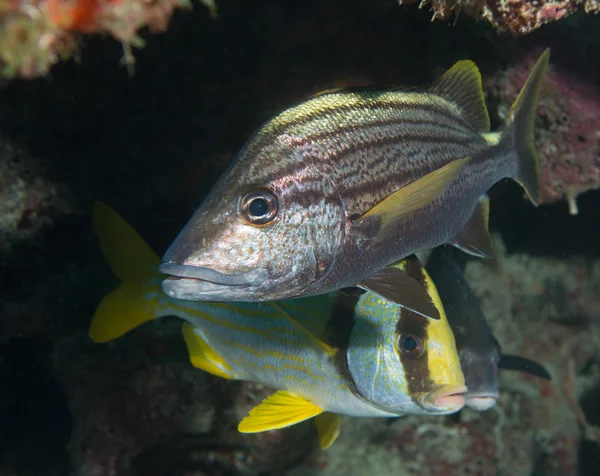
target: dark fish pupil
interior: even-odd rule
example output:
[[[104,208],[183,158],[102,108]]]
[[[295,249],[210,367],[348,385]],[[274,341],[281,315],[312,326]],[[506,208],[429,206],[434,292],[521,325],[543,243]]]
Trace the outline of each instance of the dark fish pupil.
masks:
[[[410,352],[415,350],[418,346],[418,345],[415,339],[411,337],[406,337],[403,342],[403,343],[405,350]]]
[[[266,200],[262,198],[256,198],[250,203],[249,208],[250,213],[255,217],[260,217],[266,214],[268,210],[268,204]]]

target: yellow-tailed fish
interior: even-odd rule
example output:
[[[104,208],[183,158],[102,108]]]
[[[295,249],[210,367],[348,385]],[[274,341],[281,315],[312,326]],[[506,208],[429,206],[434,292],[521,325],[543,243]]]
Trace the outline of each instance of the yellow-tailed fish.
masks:
[[[446,246],[434,249],[426,262],[426,269],[435,284],[440,296],[451,327],[454,333],[462,369],[468,389],[465,406],[478,411],[484,411],[494,406],[499,396],[498,379],[498,369],[522,371],[547,380],[551,379],[549,372],[539,363],[525,357],[503,353],[487,322],[477,298],[473,293],[463,274],[466,255],[459,255],[455,249]]]
[[[89,333],[94,342],[105,342],[116,338],[145,322],[162,316],[173,315],[185,320],[183,331],[192,365],[220,377],[258,382],[278,391],[249,412],[239,425],[239,431],[251,433],[283,428],[315,417],[322,447],[328,447],[339,435],[342,415],[370,417],[395,417],[410,414],[448,414],[460,410],[464,404],[465,387],[453,336],[433,284],[416,258],[400,262],[391,272],[402,270],[426,287],[439,309],[440,319],[429,319],[405,309],[370,292],[351,297],[332,293],[309,298],[267,303],[210,303],[176,300],[164,294],[160,289],[159,259],[130,226],[106,205],[98,204],[94,214],[94,226],[109,264],[123,283],[101,301],[93,318]]]
[[[261,301],[313,295],[359,285],[424,315],[437,313],[425,290],[405,284],[401,295],[385,293],[377,278],[378,270],[416,252],[449,243],[479,257],[490,254],[491,242],[487,228],[487,211],[478,200],[497,181],[508,176],[520,182],[535,205],[539,202],[539,162],[533,139],[538,94],[549,59],[549,50],[542,54],[508,114],[502,130],[491,133],[478,69],[472,61],[459,61],[427,91],[385,90],[338,90],[320,94],[279,114],[260,128],[243,149],[166,252],[159,270],[171,276],[162,283],[165,293],[180,299],[218,301]],[[398,272],[395,277],[398,284],[411,281]]]

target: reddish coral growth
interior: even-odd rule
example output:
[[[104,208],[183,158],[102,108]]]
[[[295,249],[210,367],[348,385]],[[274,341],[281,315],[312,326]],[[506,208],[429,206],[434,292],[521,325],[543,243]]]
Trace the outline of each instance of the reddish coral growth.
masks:
[[[494,0],[490,1],[478,0],[423,0],[419,5],[430,4],[434,14],[434,19],[448,19],[453,13],[457,15],[462,12],[475,17],[480,17],[486,20],[499,31],[510,31],[514,36],[528,33],[551,21],[558,20],[583,7],[584,11],[588,13],[598,13],[600,4],[594,0]],[[419,0],[399,0],[399,4],[414,4]]]
[[[542,163],[542,203],[550,203],[566,198],[571,201],[571,212],[576,213],[574,199],[579,193],[600,187],[600,96],[594,86],[577,78],[572,74],[551,67],[546,74],[540,97],[538,123],[541,127],[537,144]],[[501,101],[499,116],[505,113],[523,85],[539,53],[535,51],[528,55],[520,63],[488,81],[488,90],[497,95]]]
[[[88,33],[94,33],[101,30],[101,26],[98,22],[103,8],[108,5],[121,3],[122,0],[110,0],[101,2],[98,0],[47,0],[47,5],[48,15],[54,24],[66,30],[78,31]]]

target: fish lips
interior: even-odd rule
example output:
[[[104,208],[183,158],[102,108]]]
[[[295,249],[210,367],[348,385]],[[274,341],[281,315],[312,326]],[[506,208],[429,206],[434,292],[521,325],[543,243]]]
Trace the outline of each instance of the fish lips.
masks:
[[[201,301],[222,300],[228,300],[232,299],[241,300],[243,296],[249,294],[249,288],[258,286],[268,279],[269,273],[265,267],[234,275],[224,274],[210,268],[167,262],[159,265],[159,272],[171,275],[162,282],[162,289],[169,296],[176,299]]]
[[[487,410],[495,406],[499,397],[498,391],[488,391],[472,392],[470,389],[466,396],[466,401],[465,406],[474,410],[482,412]]]
[[[422,406],[430,412],[438,414],[445,414],[454,413],[462,409],[465,404],[465,396],[469,390],[465,385],[448,384],[441,386],[435,391],[425,395],[422,401]]]

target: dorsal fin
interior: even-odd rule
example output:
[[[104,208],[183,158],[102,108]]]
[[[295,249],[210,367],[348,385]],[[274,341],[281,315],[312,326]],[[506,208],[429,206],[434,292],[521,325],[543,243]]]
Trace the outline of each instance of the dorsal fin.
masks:
[[[481,75],[475,63],[469,60],[463,60],[458,62],[445,73],[432,88],[431,92],[440,96],[457,105],[464,115],[477,132],[485,133],[490,131],[490,121],[483,93]]]

